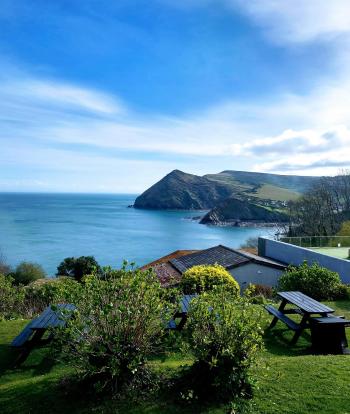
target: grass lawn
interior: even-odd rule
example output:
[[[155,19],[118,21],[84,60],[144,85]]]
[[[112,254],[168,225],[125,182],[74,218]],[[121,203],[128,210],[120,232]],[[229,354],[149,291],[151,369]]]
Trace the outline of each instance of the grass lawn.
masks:
[[[301,338],[296,346],[290,346],[288,342],[293,334],[279,321],[275,328],[265,334],[266,349],[262,355],[262,366],[258,369],[259,387],[255,393],[253,413],[262,414],[300,414],[307,413],[350,414],[350,356],[326,356],[312,355],[309,350],[310,342],[308,332]],[[27,321],[12,321],[0,322],[0,414],[31,413],[91,413],[154,414],[166,413],[171,414],[180,413],[227,414],[227,407],[217,406],[201,408],[192,407],[188,409],[174,405],[168,398],[151,399],[138,404],[122,403],[104,399],[100,401],[85,394],[83,390],[66,392],[60,383],[72,373],[71,368],[52,362],[48,349],[36,349],[20,368],[14,369],[10,367],[17,353],[7,346]],[[152,362],[159,369],[169,373],[178,369],[180,365],[192,363],[188,357],[175,354],[163,360],[157,359]],[[350,301],[327,302],[336,312],[350,318]],[[271,318],[267,314],[264,322],[267,326]],[[348,329],[348,340],[350,344],[350,329]]]

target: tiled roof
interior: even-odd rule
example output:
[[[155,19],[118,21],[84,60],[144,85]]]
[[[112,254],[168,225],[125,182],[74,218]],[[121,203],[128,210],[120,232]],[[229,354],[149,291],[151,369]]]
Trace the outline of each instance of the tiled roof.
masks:
[[[153,261],[141,267],[141,271],[142,270],[148,269],[162,263],[166,263],[173,259],[186,255],[193,253],[198,252],[198,250],[177,250],[167,255]]]
[[[226,247],[221,245],[219,245],[214,247],[194,253],[170,260],[170,263],[181,273],[183,273],[190,268],[196,265],[207,265],[218,264],[228,269],[232,268],[241,264],[250,262],[251,258],[248,257],[239,252]]]
[[[181,274],[190,268],[197,265],[207,265],[218,264],[228,269],[252,262],[267,266],[283,269],[287,266],[282,263],[241,250],[236,250],[220,245],[219,245],[214,247],[172,259],[169,261]]]
[[[236,250],[239,252],[256,263],[259,263],[265,265],[269,265],[275,267],[277,267],[283,269],[287,267],[288,266],[284,263],[279,262],[265,257],[259,256],[250,252],[246,250]]]
[[[153,266],[152,269],[153,271],[157,276],[159,280],[161,285],[164,287],[168,287],[176,285],[180,282],[182,276],[180,272],[179,272],[168,262],[166,263],[159,263]]]

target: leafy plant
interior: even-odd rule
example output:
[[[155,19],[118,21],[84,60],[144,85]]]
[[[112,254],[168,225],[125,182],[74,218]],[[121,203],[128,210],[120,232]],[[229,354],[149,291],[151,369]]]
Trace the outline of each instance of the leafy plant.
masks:
[[[6,276],[0,273],[0,320],[6,319],[10,319],[13,317],[18,316],[18,309],[23,302],[23,291],[18,287],[13,285],[13,280],[10,276]]]
[[[43,311],[47,306],[60,303],[76,303],[83,288],[81,284],[69,277],[60,277],[58,278],[54,278],[50,280],[45,280],[43,283],[35,282],[23,288],[24,295],[24,299],[21,313],[26,316],[30,317]]]
[[[56,276],[67,276],[72,277],[78,281],[81,281],[84,276],[90,275],[94,273],[100,273],[101,269],[96,259],[92,256],[82,256],[77,258],[71,257],[66,258],[61,262],[57,268]]]
[[[200,265],[194,266],[186,271],[183,275],[180,284],[180,286],[185,294],[198,293],[211,290],[215,287],[224,285],[226,289],[230,291],[235,295],[239,295],[240,288],[237,282],[229,272],[223,267],[217,264],[213,265]]]
[[[187,344],[195,359],[195,363],[186,371],[182,381],[183,395],[188,395],[188,390],[197,399],[201,401],[211,398],[218,398],[224,400],[230,400],[234,398],[251,398],[253,390],[253,379],[251,371],[252,366],[256,363],[259,352],[263,347],[262,332],[260,325],[260,308],[251,304],[247,298],[238,297],[221,285],[209,292],[203,293],[192,300],[187,327]]]
[[[166,322],[170,319],[174,309],[167,300],[167,291],[162,288],[157,278],[152,272],[123,268],[118,270],[105,270],[105,279],[92,274],[85,279],[85,285],[80,300],[76,302],[77,309],[73,318],[68,321],[68,325],[58,336],[63,352],[62,356],[67,356],[70,363],[76,368],[83,378],[91,382],[100,390],[107,390],[118,393],[128,385],[133,386],[137,383],[142,385],[148,378],[146,364],[147,358],[160,347],[162,337],[165,333]]]
[[[18,284],[27,285],[32,282],[36,280],[45,278],[46,274],[43,268],[39,264],[28,262],[21,262],[16,268],[14,272],[10,274],[13,278],[15,283]]]
[[[339,274],[321,266],[315,262],[310,266],[305,260],[304,263],[298,267],[294,266],[289,266],[279,279],[279,290],[292,291],[300,291],[309,296],[317,300],[326,300],[333,299],[336,297],[341,281]]]

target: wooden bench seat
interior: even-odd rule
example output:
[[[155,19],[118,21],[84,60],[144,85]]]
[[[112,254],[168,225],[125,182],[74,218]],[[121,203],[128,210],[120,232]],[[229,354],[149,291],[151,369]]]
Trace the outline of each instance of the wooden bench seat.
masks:
[[[300,325],[299,324],[295,322],[283,313],[271,305],[266,305],[265,308],[268,312],[284,323],[291,329],[295,331],[297,331],[300,329]]]

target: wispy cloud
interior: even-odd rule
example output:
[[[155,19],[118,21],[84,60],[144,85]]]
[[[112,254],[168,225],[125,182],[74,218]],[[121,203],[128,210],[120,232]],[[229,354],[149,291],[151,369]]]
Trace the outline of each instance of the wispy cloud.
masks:
[[[179,157],[178,164],[187,164],[182,157],[193,156],[212,159],[214,165],[220,165],[219,159],[230,157],[233,166],[244,164],[246,169],[266,171],[305,171],[309,173],[319,173],[320,168],[327,173],[334,173],[337,166],[350,166],[350,116],[347,111],[350,104],[350,83],[341,82],[338,86],[316,89],[307,96],[284,94],[260,102],[256,100],[250,103],[226,102],[198,113],[187,114],[181,117],[167,117],[160,115],[145,116],[127,108],[118,97],[85,88],[54,81],[33,80],[28,76],[20,81],[7,83],[0,93],[2,143],[7,148],[0,157],[2,162],[16,162],[19,158],[35,165],[44,165],[48,168],[83,171],[90,166],[108,165],[111,170],[113,163],[119,163],[126,151],[135,162],[143,158],[140,154],[158,154],[152,161],[170,167],[169,163],[164,161],[169,154]],[[82,153],[78,156],[74,149],[77,144]]]

